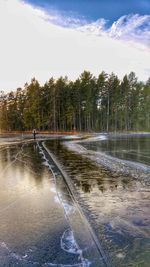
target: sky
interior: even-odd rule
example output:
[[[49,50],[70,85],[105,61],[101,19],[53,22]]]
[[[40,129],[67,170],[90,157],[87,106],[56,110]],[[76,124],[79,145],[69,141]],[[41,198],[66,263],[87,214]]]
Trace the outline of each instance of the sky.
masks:
[[[86,18],[88,20],[96,20],[100,18],[105,18],[103,19],[109,20],[110,23],[112,23],[120,17],[124,15],[136,13],[139,14],[144,15],[148,13],[148,9],[150,9],[150,1],[148,0],[125,0],[127,1],[119,0],[66,0],[29,0],[25,2],[31,3],[31,4],[35,6],[38,6],[44,9],[49,10],[54,10],[62,12],[60,13],[68,14],[72,15]]]
[[[52,76],[56,78],[67,75],[70,79],[75,80],[85,70],[89,70],[96,76],[103,70],[109,73],[113,72],[118,75],[120,79],[127,73],[134,71],[140,80],[146,81],[150,76],[150,0],[128,0],[124,1],[120,0],[78,0],[74,1],[70,0],[0,0],[0,32],[1,36],[0,47],[0,90],[7,92],[11,90],[15,90],[19,87],[23,87],[26,82],[30,82],[31,78],[35,77],[42,84],[46,82]]]

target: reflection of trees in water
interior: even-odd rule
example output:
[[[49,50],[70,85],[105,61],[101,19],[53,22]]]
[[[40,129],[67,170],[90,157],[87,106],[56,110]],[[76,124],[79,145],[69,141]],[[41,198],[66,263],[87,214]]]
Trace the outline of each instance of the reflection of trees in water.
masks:
[[[137,181],[127,176],[120,175],[114,172],[112,173],[104,168],[96,166],[89,161],[77,154],[77,155],[68,151],[59,144],[59,146],[53,148],[53,144],[52,142],[48,144],[50,149],[59,160],[64,169],[68,174],[75,186],[78,201],[85,215],[88,219],[103,247],[111,256],[111,259],[114,258],[112,262],[116,266],[129,266],[133,258],[135,259],[135,254],[140,258],[145,257],[144,253],[148,251],[147,239],[140,234],[149,229],[143,225],[140,226],[136,223],[143,223],[143,218],[147,220],[147,212],[143,210],[147,207],[147,201],[143,193],[144,192],[138,192],[137,188]],[[144,256],[139,256],[143,254]]]
[[[42,162],[42,157],[39,153],[39,148],[35,145],[37,144],[29,144],[31,145],[26,145],[26,147],[24,149],[24,154],[22,156],[23,161],[25,161],[25,163],[32,172],[34,172],[34,176],[33,176],[36,183],[38,184],[42,182],[45,170],[45,167],[41,164]]]
[[[83,192],[88,193],[90,193],[92,190],[92,186],[88,183],[82,182],[84,183],[80,183],[82,184],[82,188]]]
[[[79,155],[69,151],[65,148],[63,146],[59,140],[54,140],[52,141],[48,141],[47,144],[49,148],[55,155],[59,160],[64,167],[65,170],[73,181],[75,186],[85,193],[90,193],[95,187],[99,189],[102,193],[108,190],[113,191],[117,190],[119,186],[124,187],[122,188],[133,187],[134,185],[134,180],[129,177],[126,177],[122,175],[119,176],[119,175],[112,173],[104,168],[105,167],[100,167],[93,164],[90,160],[86,159]]]
[[[30,175],[30,180],[32,177],[37,184],[42,182],[43,176],[45,169],[43,165],[41,164],[42,160],[37,147],[35,144],[23,144],[25,145],[17,144],[19,145],[15,145],[8,147],[4,150],[0,151],[0,160],[2,168],[9,166],[9,168],[13,168],[19,171],[23,174],[22,175],[29,171],[29,173],[33,174],[34,175]]]

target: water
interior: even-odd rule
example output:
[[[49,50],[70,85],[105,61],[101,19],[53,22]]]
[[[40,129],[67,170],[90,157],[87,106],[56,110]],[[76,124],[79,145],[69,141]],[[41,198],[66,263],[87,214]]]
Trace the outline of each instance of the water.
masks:
[[[61,174],[40,143],[32,143],[30,144],[21,144],[0,148],[0,239],[0,266],[10,266],[31,267],[29,266],[44,267],[52,266],[59,267],[93,267],[97,266],[106,267],[105,263],[103,263],[103,259],[98,250],[87,227],[86,222],[80,213]]]
[[[99,239],[104,251],[108,256],[112,266],[130,266],[134,267],[137,266],[146,267],[150,266],[150,214],[149,210],[150,190],[149,186],[141,179],[135,179],[127,175],[113,173],[102,167],[97,166],[89,160],[78,154],[67,150],[58,140],[54,142],[47,142],[47,145],[59,160],[63,168],[69,176],[74,187],[74,192],[79,203]],[[108,149],[104,148],[104,144],[111,144],[117,143],[117,140],[112,140],[98,145],[99,147],[103,147],[105,151],[110,151],[110,146]],[[98,147],[95,142],[90,144],[86,143],[86,147]],[[122,141],[122,138],[118,141],[121,151],[121,145],[125,146]],[[132,142],[125,140],[128,144]],[[143,151],[147,149],[146,145]],[[134,148],[136,148],[134,143]]]
[[[49,266],[62,267],[85,267],[89,266],[94,267],[110,265],[116,267],[150,267],[150,214],[149,209],[150,191],[149,184],[139,177],[139,179],[135,179],[129,175],[125,175],[112,172],[101,166],[97,166],[80,154],[69,151],[63,144],[61,140],[46,141],[46,145],[59,161],[64,172],[68,174],[73,194],[96,235],[103,252],[101,256],[95,244],[88,227],[75,202],[61,173],[54,163],[48,156],[41,143],[20,144],[0,147],[0,266],[28,266],[45,267]],[[108,141],[91,142],[89,145],[86,141],[85,146],[98,147],[101,152],[100,146],[107,153],[113,152],[114,143],[120,144],[120,154],[122,145],[126,151],[127,148],[123,142],[130,143],[129,147],[136,150],[135,140],[131,141],[121,138],[118,141],[113,138]],[[143,146],[141,140],[138,151],[144,151],[144,156],[149,154],[148,144]],[[140,160],[141,164],[149,164]],[[106,144],[110,144],[110,146],[106,148]]]
[[[66,229],[68,227],[63,215],[63,210],[55,203],[53,190],[54,184],[52,176],[42,164],[41,166],[41,159],[37,150],[37,146],[19,146],[6,149],[1,151],[0,156],[1,185],[0,194],[0,249],[1,253],[0,262],[0,266],[40,266],[49,262],[56,263],[54,262],[64,263],[64,259],[70,263],[76,261],[68,254],[64,253],[60,248],[60,237]],[[58,254],[55,253],[57,249]]]
[[[111,156],[125,160],[133,161],[148,165],[150,165],[150,135],[129,135],[131,136],[127,136],[119,137],[120,136],[115,137],[111,137],[111,136],[104,140],[92,142],[89,142],[83,143],[84,147],[91,150],[103,152],[104,153]]]

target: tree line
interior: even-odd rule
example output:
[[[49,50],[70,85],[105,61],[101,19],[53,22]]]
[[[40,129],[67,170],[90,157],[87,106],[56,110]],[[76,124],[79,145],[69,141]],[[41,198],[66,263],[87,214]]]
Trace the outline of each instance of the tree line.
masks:
[[[61,77],[56,80],[52,77],[42,87],[35,78],[32,79],[30,84],[25,84],[24,88],[18,88],[15,92],[11,92],[3,97],[0,102],[0,129],[6,131],[16,131],[31,130],[35,128],[39,130],[60,131],[73,131],[71,130],[83,131],[150,131],[150,77],[146,83],[142,82],[139,82],[134,72],[124,76],[122,80],[121,80],[113,73],[109,75],[103,71],[99,75],[98,77],[93,76],[89,71],[84,71],[77,80],[71,81],[66,77]]]

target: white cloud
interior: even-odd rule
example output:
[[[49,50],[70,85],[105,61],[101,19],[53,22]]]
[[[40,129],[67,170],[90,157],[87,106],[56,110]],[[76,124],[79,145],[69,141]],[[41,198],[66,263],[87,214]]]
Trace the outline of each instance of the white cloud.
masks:
[[[109,36],[118,38],[119,39],[135,42],[142,44],[150,48],[150,15],[147,15],[141,16],[137,14],[134,15],[122,16],[118,21],[114,22],[112,26],[108,31]]]
[[[57,77],[61,75],[68,75],[70,79],[75,79],[84,69],[89,70],[96,75],[103,70],[109,73],[114,72],[121,77],[126,73],[134,70],[140,79],[147,79],[150,72],[148,74],[150,58],[150,54],[148,50],[140,50],[127,44],[119,40],[114,40],[105,34],[98,36],[89,33],[89,31],[81,32],[76,29],[65,28],[58,25],[54,25],[51,20],[50,17],[41,10],[36,9],[25,3],[18,0],[1,0],[0,3],[0,64],[0,89],[8,90],[15,89],[31,79],[34,75],[42,84],[52,76]],[[104,31],[105,20],[99,20],[99,28],[103,33]],[[93,31],[96,26],[93,23]],[[55,21],[57,23],[57,15]],[[74,22],[78,25],[77,21]]]
[[[92,34],[99,36],[107,36],[113,38],[111,39],[115,39],[129,42],[137,46],[137,47],[146,48],[150,49],[150,15],[145,15],[141,16],[137,14],[133,14],[135,15],[125,15],[121,17],[116,21],[108,28],[106,27],[107,21],[103,19],[100,19],[95,22],[93,22],[89,24],[78,27],[78,29],[84,32]]]
[[[86,19],[83,17],[79,17],[78,15],[70,14],[63,13],[65,14],[63,14],[57,10],[53,10],[53,9],[48,11],[48,18],[49,16],[48,20],[49,22],[54,24],[57,25],[64,27],[71,28],[77,28],[87,24],[88,23]]]
[[[97,21],[87,24],[86,24],[82,26],[80,25],[77,29],[81,31],[82,32],[84,32],[99,36],[107,34],[106,33],[106,31],[105,26],[107,22],[105,19],[98,19]]]

